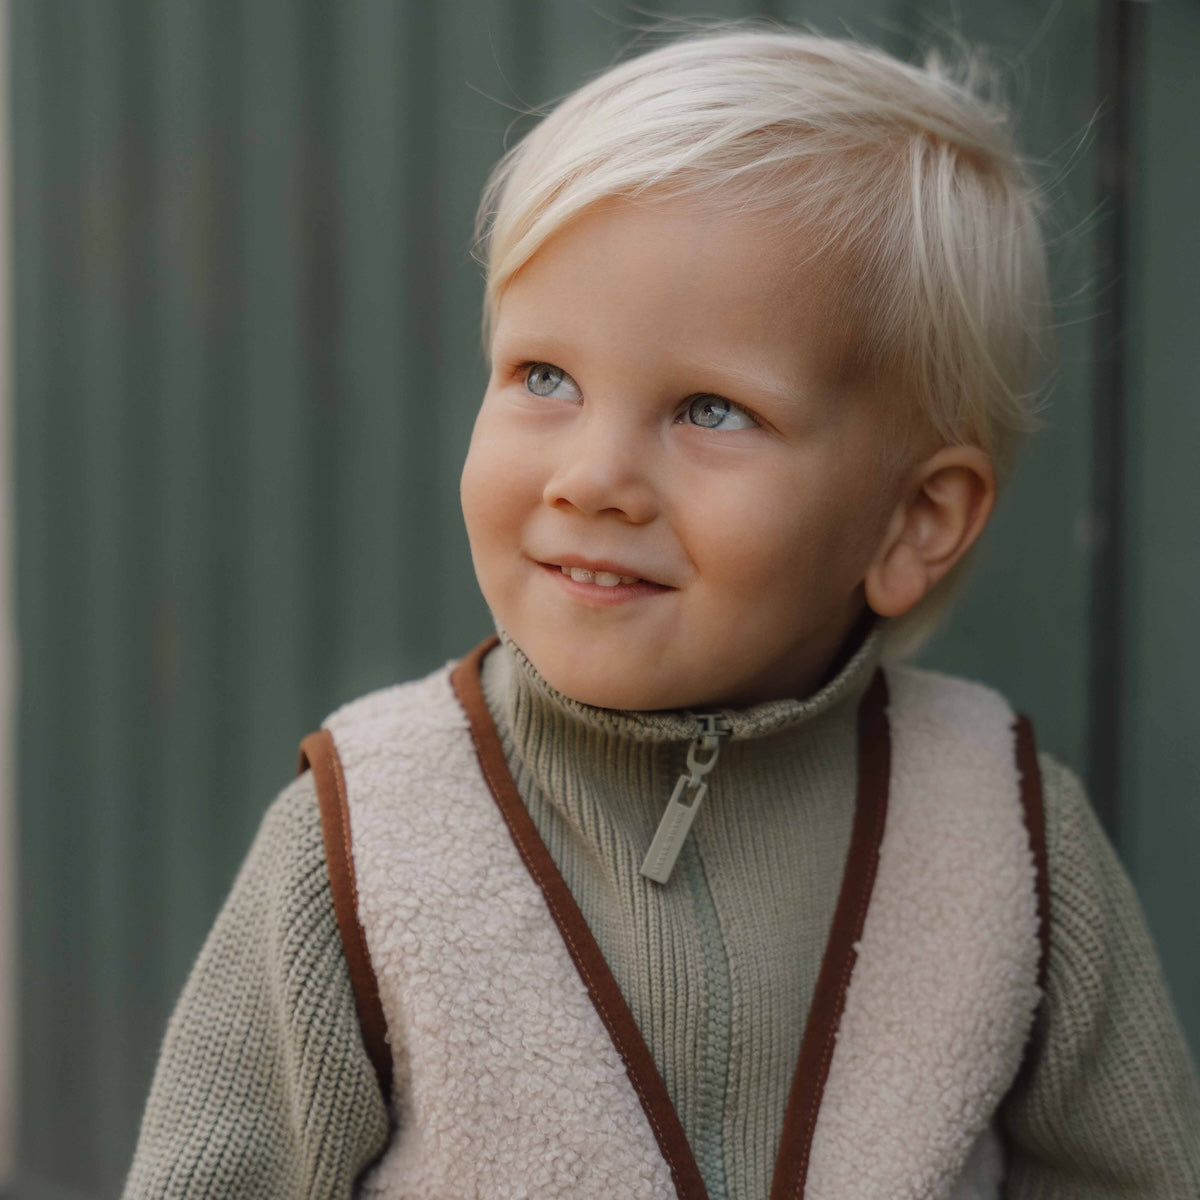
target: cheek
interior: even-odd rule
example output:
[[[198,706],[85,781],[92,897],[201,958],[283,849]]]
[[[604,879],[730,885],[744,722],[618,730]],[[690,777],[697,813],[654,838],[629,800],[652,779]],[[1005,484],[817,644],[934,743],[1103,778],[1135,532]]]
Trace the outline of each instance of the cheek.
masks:
[[[523,525],[540,502],[541,488],[527,455],[521,454],[514,440],[481,420],[476,427],[464,465],[460,482],[460,499],[466,528],[477,570],[495,554],[507,555],[520,542]]]
[[[493,502],[495,498],[491,484],[492,474],[485,458],[469,453],[462,473],[460,489],[461,504],[476,582],[489,609],[501,619],[497,609],[503,608],[506,593],[504,565],[512,538],[506,534],[506,525],[499,506]]]
[[[477,531],[485,510],[482,501],[485,488],[484,467],[479,455],[475,452],[475,441],[473,440],[467,455],[460,478],[460,503],[468,535],[474,551]]]
[[[875,539],[878,505],[855,503],[830,505],[820,494],[800,498],[783,490],[772,497],[761,496],[755,504],[738,513],[717,514],[718,528],[707,539],[710,563],[715,565],[727,593],[750,605],[786,593],[792,604],[832,601],[852,592],[864,576]]]
[[[487,397],[476,419],[463,467],[460,483],[460,493],[464,510],[470,521],[472,513],[485,511],[487,494],[504,476],[507,463],[512,456],[503,433],[491,415]]]
[[[490,552],[498,547],[504,525],[502,514],[505,508],[502,485],[504,473],[498,459],[495,443],[477,426],[464,465],[460,482],[460,498],[464,521],[477,571]]]

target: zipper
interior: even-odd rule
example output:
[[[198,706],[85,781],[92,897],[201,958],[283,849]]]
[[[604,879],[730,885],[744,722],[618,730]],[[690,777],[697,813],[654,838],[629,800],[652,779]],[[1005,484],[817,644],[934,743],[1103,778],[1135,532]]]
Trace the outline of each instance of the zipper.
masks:
[[[707,777],[716,766],[721,746],[721,739],[730,733],[731,727],[727,719],[719,714],[700,714],[695,717],[699,731],[688,747],[685,771],[680,775],[640,870],[642,875],[660,884],[667,883],[678,858],[680,851],[708,789]]]

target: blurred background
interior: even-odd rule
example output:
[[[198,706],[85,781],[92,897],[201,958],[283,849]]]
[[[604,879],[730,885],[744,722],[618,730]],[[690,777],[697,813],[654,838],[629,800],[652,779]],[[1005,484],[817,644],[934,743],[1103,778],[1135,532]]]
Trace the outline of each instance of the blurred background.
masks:
[[[802,0],[640,5],[604,0],[6,0],[0,241],[0,857],[0,1194],[10,1200],[90,1200],[119,1192],[167,1015],[266,805],[293,773],[297,740],[343,699],[438,666],[488,633],[457,511],[457,474],[485,374],[477,333],[481,275],[469,255],[474,206],[488,168],[540,106],[628,52],[640,29],[667,15],[764,16],[860,36],[907,57],[959,39],[986,44],[1006,67],[1024,141],[1047,189],[1061,355],[1046,421],[1003,502],[961,606],[922,660],[991,682],[1033,717],[1042,745],[1080,772],[1138,887],[1192,1048],[1200,1047],[1200,740],[1196,736],[1200,638],[1200,404],[1200,152],[1200,4],[1195,0],[993,0]]]

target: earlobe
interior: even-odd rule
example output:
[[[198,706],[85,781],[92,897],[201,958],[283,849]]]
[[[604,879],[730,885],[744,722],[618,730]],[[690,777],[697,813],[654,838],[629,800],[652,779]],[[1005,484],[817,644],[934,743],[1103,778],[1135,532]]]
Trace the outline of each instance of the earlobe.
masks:
[[[899,616],[913,608],[931,586],[923,559],[915,548],[904,542],[897,542],[883,558],[876,561],[868,571],[865,582],[867,604],[877,615],[885,617]]]
[[[877,554],[865,577],[866,598],[871,609],[881,616],[895,617],[911,610],[957,564],[977,540],[993,510],[996,494],[995,474],[989,457],[978,447],[952,446],[940,449],[915,468],[895,510]]]

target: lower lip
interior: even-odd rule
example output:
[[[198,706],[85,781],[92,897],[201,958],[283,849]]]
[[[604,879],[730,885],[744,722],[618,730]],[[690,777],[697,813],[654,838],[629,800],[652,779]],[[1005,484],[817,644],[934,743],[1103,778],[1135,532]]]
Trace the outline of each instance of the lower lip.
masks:
[[[543,570],[552,576],[559,585],[573,598],[598,606],[617,605],[639,599],[662,595],[674,590],[666,586],[643,581],[628,584],[620,583],[613,586],[600,585],[593,582],[581,582],[562,572],[559,566],[547,564],[539,564]]]

